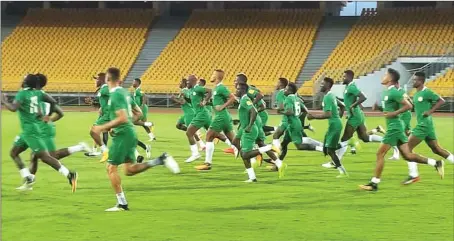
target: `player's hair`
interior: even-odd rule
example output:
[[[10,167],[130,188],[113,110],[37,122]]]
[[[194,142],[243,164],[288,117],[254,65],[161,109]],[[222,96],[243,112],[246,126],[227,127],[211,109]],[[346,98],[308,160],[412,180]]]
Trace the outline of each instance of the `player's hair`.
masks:
[[[244,89],[247,91],[248,87],[249,86],[245,83],[238,83],[236,86],[237,89],[243,88]]]
[[[120,69],[119,69],[115,67],[112,67],[108,69],[107,72],[108,73],[111,75],[112,81],[114,81],[115,82],[120,80]]]
[[[221,69],[215,69],[215,72],[223,73],[224,75],[224,71]]]
[[[290,88],[291,93],[295,94],[297,92],[298,88],[295,83],[291,82],[289,82],[287,86],[288,87]]]
[[[399,81],[400,77],[400,75],[398,71],[394,69],[390,68],[389,67],[387,71],[391,76],[392,82],[397,83]]]
[[[206,85],[206,80],[204,79],[199,79],[200,82],[204,84],[202,85]]]
[[[47,76],[43,74],[39,73],[36,74],[37,80],[37,87],[42,88],[46,86],[47,82]]]
[[[344,73],[349,77],[353,79],[354,76],[354,72],[351,70],[345,70]]]
[[[289,83],[288,79],[281,77],[280,79],[279,77],[279,82],[285,86],[287,86]]]
[[[27,74],[29,75],[26,75],[24,79],[24,84],[25,82],[26,87],[32,88],[36,88],[38,80],[36,75],[31,74]]]
[[[426,78],[426,74],[423,72],[417,71],[419,72],[415,72],[414,75],[420,78],[421,78],[424,82]]]
[[[333,86],[334,82],[332,78],[326,77],[324,78],[324,82],[328,83],[330,86],[331,88]]]
[[[238,79],[244,82],[245,83],[247,83],[248,79],[246,75],[243,73],[239,73],[238,75],[237,73],[237,77],[240,78]]]
[[[133,79],[140,84],[138,85],[141,85],[141,80],[142,79],[138,78]]]

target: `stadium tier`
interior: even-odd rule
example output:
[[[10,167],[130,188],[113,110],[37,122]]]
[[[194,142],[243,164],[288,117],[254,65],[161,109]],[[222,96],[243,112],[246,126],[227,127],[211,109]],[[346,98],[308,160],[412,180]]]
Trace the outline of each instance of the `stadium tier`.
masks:
[[[15,91],[19,89],[21,80],[26,73],[42,72],[48,76],[49,82],[46,88],[49,91],[78,92],[93,92],[94,88],[92,78],[95,74],[105,70],[110,66],[118,66],[122,71],[122,78],[124,78],[131,67],[145,40],[147,30],[152,20],[152,11],[121,9],[31,9],[13,32],[2,44],[2,89],[8,91]]]
[[[414,8],[383,9],[378,12],[372,9],[364,11],[360,19],[354,26],[346,37],[334,50],[316,74],[310,80],[306,81],[299,92],[304,95],[312,95],[314,82],[318,80],[326,71],[328,75],[335,80],[341,80],[343,72],[347,68],[352,69],[357,77],[370,73],[381,68],[395,59],[400,56],[439,56],[444,54],[448,46],[452,46],[454,38],[454,13],[452,9]]]
[[[429,87],[442,96],[447,97],[454,97],[454,69],[449,69],[445,74],[437,78],[432,81],[427,82],[427,87]]]
[[[322,12],[313,10],[239,10],[211,11],[199,10],[193,12],[186,24],[174,40],[163,51],[157,59],[142,76],[142,89],[147,92],[159,93],[178,92],[178,83],[182,77],[192,74],[209,79],[214,69],[222,69],[226,72],[225,85],[232,86],[236,73],[244,72],[248,75],[251,84],[259,86],[263,93],[270,94],[274,89],[275,81],[280,77],[286,77],[292,80],[296,78],[302,67],[313,42],[318,25],[322,17]]]

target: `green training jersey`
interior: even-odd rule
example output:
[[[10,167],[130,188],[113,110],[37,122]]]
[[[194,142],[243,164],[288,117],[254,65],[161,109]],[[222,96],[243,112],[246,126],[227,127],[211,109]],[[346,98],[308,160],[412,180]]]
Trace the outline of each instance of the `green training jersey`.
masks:
[[[205,87],[197,85],[195,85],[191,90],[190,88],[191,98],[191,103],[194,110],[195,114],[206,112],[207,112],[207,109],[203,106],[200,104],[203,102],[206,92],[206,91]]]
[[[115,135],[117,134],[129,131],[134,131],[134,127],[132,121],[132,105],[135,105],[135,102],[132,101],[128,91],[123,88],[119,86],[110,90],[110,97],[108,101],[108,109],[110,120],[114,120],[117,116],[116,117],[116,112],[120,110],[125,110],[128,118],[128,122],[121,124],[113,129]]]
[[[249,112],[251,108],[255,108],[252,101],[247,95],[243,95],[240,100],[240,103],[238,108],[238,112],[240,123],[241,128],[245,128],[249,125],[250,121],[250,112]]]
[[[362,111],[358,104],[353,110],[351,114],[350,108],[355,101],[356,103],[356,101],[358,97],[361,92],[354,81],[353,81],[347,85],[345,89],[343,97],[344,97],[344,101],[345,107],[347,111],[347,116],[349,117],[353,115],[354,116],[360,116],[362,115]]]
[[[384,112],[392,112],[396,111],[401,107],[401,103],[404,97],[403,96],[402,92],[401,92],[394,86],[390,86],[383,92],[382,107]],[[401,121],[400,120],[400,116],[395,117],[391,118],[386,118],[387,129],[390,130],[396,130],[403,131],[403,126]]]
[[[19,91],[15,97],[16,102],[20,103],[20,106],[18,110],[20,123],[22,130],[25,134],[31,134],[31,135],[40,133],[39,128],[39,123],[42,122],[38,117],[39,109],[39,104],[42,99],[42,92],[29,88],[24,88]]]
[[[322,106],[324,112],[331,112],[331,117],[327,120],[329,120],[329,122],[340,120],[339,112],[335,95],[329,91],[323,98]]]
[[[229,90],[226,86],[221,83],[220,83],[216,85],[217,86],[213,89],[212,96],[212,101],[213,107],[220,105],[224,105],[228,100],[230,97],[231,92]],[[218,115],[222,114],[227,115],[229,115],[229,113],[227,109],[226,108],[221,111],[216,111],[215,109],[215,114]]]
[[[411,110],[408,110],[400,114],[401,121],[402,120],[409,120],[410,122],[411,118]],[[398,91],[402,94],[404,98],[409,98],[405,90],[401,88],[398,88]],[[401,104],[399,108],[403,107],[402,106],[402,104]]]
[[[278,108],[282,105],[283,105],[286,98],[284,91],[284,89],[282,89],[278,91],[276,95],[276,100],[277,108]]]
[[[414,95],[413,98],[413,102],[417,118],[417,121],[419,125],[430,126],[428,127],[433,126],[433,123],[432,116],[430,115],[426,117],[423,116],[424,112],[429,111],[432,107],[441,97],[430,89],[426,87],[424,87],[421,91],[417,91]]]
[[[256,96],[260,93],[259,89],[253,86],[248,85],[248,87],[247,96],[253,101],[255,100]],[[263,99],[259,101],[255,106],[257,108],[264,103],[266,107],[266,105],[265,101]]]
[[[42,116],[50,116],[51,114],[51,104],[43,101],[41,100],[39,103],[39,107],[41,111]],[[51,122],[45,123],[47,122],[42,121],[38,124],[40,124],[41,131],[42,130],[47,134],[55,131],[55,124]],[[41,91],[44,96],[45,92],[42,90],[38,90]]]
[[[185,101],[185,102],[182,106],[181,104],[181,109],[182,109],[184,114],[193,114],[194,112],[193,108],[191,104],[191,90],[187,89],[189,88],[184,88],[182,89],[181,90],[181,95]]]
[[[301,113],[301,102],[299,97],[298,97],[294,94],[290,94],[285,98],[284,107],[284,112],[286,112],[290,110],[294,113],[293,114],[292,116],[286,115],[290,123],[295,122],[300,122],[299,117]]]
[[[135,103],[140,107],[143,105],[143,97],[144,93],[142,92],[140,87],[139,87],[135,89],[133,93],[133,96],[132,96]]]
[[[108,116],[109,114],[109,109],[108,104],[110,92],[109,94],[109,88],[107,84],[103,84],[100,88],[98,92],[97,96],[99,100],[100,108],[101,108],[102,116]]]

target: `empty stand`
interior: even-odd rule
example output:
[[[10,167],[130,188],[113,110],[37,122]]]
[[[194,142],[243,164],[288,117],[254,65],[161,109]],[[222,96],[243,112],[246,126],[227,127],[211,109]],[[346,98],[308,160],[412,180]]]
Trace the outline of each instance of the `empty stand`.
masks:
[[[430,88],[439,94],[444,97],[454,97],[454,69],[451,68],[443,75],[430,82],[427,82],[426,86]]]
[[[143,81],[143,89],[148,92],[163,93],[178,91],[178,83],[182,77],[193,74],[209,79],[214,69],[219,68],[226,72],[225,84],[232,86],[234,77],[237,73],[243,72],[250,78],[250,83],[259,86],[264,93],[271,93],[274,89],[275,82],[280,77],[286,77],[294,81],[305,60],[310,49],[319,23],[322,16],[321,12],[310,10],[237,10],[211,11],[199,10],[193,12],[186,24],[177,36],[163,51],[142,77]]]
[[[444,54],[449,46],[452,46],[454,37],[454,13],[452,9],[414,8],[402,8],[397,9],[386,9],[378,11],[369,9],[364,12],[360,19],[354,26],[346,37],[334,50],[322,66],[310,81],[306,81],[299,92],[305,95],[311,95],[314,82],[322,76],[325,71],[330,72],[330,76],[335,80],[341,80],[343,69],[349,68],[354,70],[356,77],[361,76],[379,69],[392,61],[399,56],[440,56]]]
[[[129,71],[145,40],[147,29],[152,19],[152,11],[122,9],[31,9],[15,30],[5,41],[2,45],[2,90],[18,90],[20,82],[25,74],[38,72],[46,74],[49,79],[47,90],[52,91],[81,92],[92,92],[94,88],[91,77],[97,73],[103,71],[112,66],[119,67],[122,71],[121,75],[122,80]]]

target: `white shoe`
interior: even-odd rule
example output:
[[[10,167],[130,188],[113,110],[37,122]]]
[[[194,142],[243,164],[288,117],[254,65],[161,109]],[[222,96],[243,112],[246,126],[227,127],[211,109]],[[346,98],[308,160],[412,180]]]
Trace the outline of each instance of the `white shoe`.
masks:
[[[200,158],[202,156],[199,154],[195,155],[193,155],[190,157],[184,162],[189,163],[190,163]]]
[[[176,174],[180,173],[180,169],[178,164],[174,159],[172,156],[167,156],[165,160],[164,158],[164,164],[172,173]]]
[[[238,159],[239,155],[240,154],[238,149],[235,147],[233,147],[235,159]]]
[[[20,186],[16,188],[16,190],[21,191],[29,191],[33,190],[33,187],[32,186],[34,185],[35,181],[34,175],[32,174],[31,178],[26,178],[24,183]],[[30,180],[32,181],[27,181],[27,179]]]
[[[335,168],[335,167],[332,162],[329,162],[322,164],[322,167],[332,169],[330,168]]]
[[[243,182],[247,183],[252,183],[257,182],[257,179],[249,179]]]
[[[315,129],[309,122],[308,129],[308,130],[315,133]]]
[[[399,156],[391,156],[391,157],[387,159],[389,160],[399,160],[400,159]]]
[[[81,143],[77,143],[82,146],[84,151],[89,153],[93,152],[92,150],[87,143],[83,142],[79,142]]]
[[[101,155],[101,152],[88,152],[84,154],[86,155],[84,156],[91,157],[96,157]]]
[[[127,206],[128,205],[121,205],[117,204],[117,205],[111,208],[104,210],[107,212],[114,212],[125,211],[129,210]]]
[[[144,126],[149,127],[153,126],[153,123],[151,122],[144,122]]]
[[[145,149],[146,153],[146,157],[148,158],[151,158],[151,146],[150,145],[146,145],[146,151]]]

